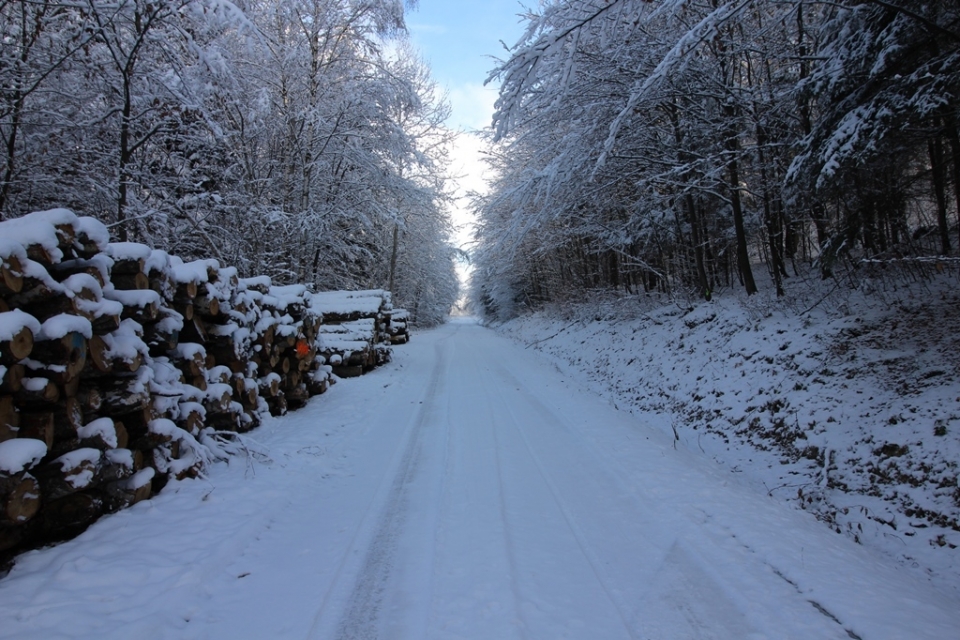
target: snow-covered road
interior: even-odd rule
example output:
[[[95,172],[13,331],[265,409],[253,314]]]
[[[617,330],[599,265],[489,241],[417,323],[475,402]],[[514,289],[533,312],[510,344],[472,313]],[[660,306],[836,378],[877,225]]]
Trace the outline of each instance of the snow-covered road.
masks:
[[[0,638],[131,638],[490,639],[809,639],[960,638],[960,600],[934,590],[917,573],[894,566],[809,518],[745,487],[710,462],[674,449],[672,441],[586,393],[531,352],[475,324],[460,321],[420,335],[395,351],[395,363],[361,379],[344,381],[297,413],[268,422],[252,435],[266,453],[214,468],[207,480],[176,483],[152,500],[100,521],[79,539],[25,556],[0,584]]]

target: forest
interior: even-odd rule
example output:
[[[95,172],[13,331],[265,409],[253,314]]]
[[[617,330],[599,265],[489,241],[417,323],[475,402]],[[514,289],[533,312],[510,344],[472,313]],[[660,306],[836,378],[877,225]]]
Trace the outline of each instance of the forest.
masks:
[[[960,204],[960,3],[904,0],[702,0],[556,0],[526,14],[526,34],[488,79],[501,85],[490,143],[491,192],[475,200],[479,217],[473,297],[485,316],[500,319],[597,291],[627,294],[658,292],[707,300],[726,289],[757,293],[763,286],[783,297],[790,279],[806,273],[833,279],[873,264],[902,268],[956,261]]]
[[[0,219],[18,218],[30,212],[61,206],[105,222],[114,241],[137,241],[188,259],[213,258],[238,268],[241,276],[268,275],[276,284],[303,283],[320,290],[384,288],[424,326],[442,321],[458,294],[447,207],[451,190],[445,162],[453,134],[443,126],[449,108],[407,39],[403,0],[90,0],[0,1]]]

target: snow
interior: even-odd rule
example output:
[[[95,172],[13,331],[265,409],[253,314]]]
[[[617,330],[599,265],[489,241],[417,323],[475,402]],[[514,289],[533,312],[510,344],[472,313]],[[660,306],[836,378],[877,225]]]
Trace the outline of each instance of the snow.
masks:
[[[116,301],[120,303],[125,307],[138,308],[145,308],[151,306],[159,306],[162,301],[159,293],[153,290],[120,290],[116,289],[111,285],[107,285],[103,291],[104,295],[107,299]]]
[[[228,384],[220,382],[208,384],[205,393],[207,399],[215,402],[219,401],[223,398],[232,396],[232,387]]]
[[[83,216],[78,218],[75,227],[79,235],[82,235],[94,243],[101,252],[108,246],[110,236],[109,231],[105,224],[95,218]]]
[[[199,284],[209,282],[210,277],[209,275],[210,271],[219,271],[219,263],[216,259],[198,260],[187,263],[184,263],[180,258],[171,256],[172,273],[175,281],[179,283],[192,283]]]
[[[182,314],[167,308],[162,308],[163,317],[156,323],[157,330],[164,333],[172,333],[182,331],[184,320]]]
[[[213,382],[227,383],[232,377],[232,372],[230,368],[224,365],[218,365],[207,370],[207,381],[212,383]]]
[[[182,373],[165,357],[149,359],[148,364],[152,372],[149,388],[151,394],[154,398],[153,402],[155,411],[172,416],[176,418],[181,416],[180,405],[180,400],[185,392],[184,378]],[[192,391],[195,387],[190,386]]]
[[[27,260],[27,255],[23,246],[18,241],[4,237],[0,239],[0,259],[6,262],[13,258],[22,264]]]
[[[104,253],[99,253],[88,259],[72,259],[61,262],[59,266],[64,269],[74,269],[78,270],[83,268],[90,267],[98,271],[102,282],[109,282],[110,271],[113,265],[113,260]]]
[[[303,297],[307,292],[306,286],[302,284],[293,284],[289,285],[279,285],[271,286],[269,294],[279,298],[288,299],[298,299]]]
[[[263,334],[271,327],[276,326],[280,323],[279,319],[272,315],[266,315],[259,319],[254,326],[254,331],[259,334]]]
[[[96,299],[102,298],[102,287],[95,277],[88,273],[78,273],[70,276],[61,282],[68,297],[73,298],[80,294],[93,294]]]
[[[17,309],[6,312],[0,312],[0,341],[10,341],[26,326],[35,337],[41,332],[41,324],[33,316]]]
[[[117,448],[117,439],[116,430],[112,418],[99,418],[81,427],[77,430],[77,434],[80,439],[99,438],[102,442],[111,447]]]
[[[243,456],[211,467],[206,478],[171,482],[157,497],[100,520],[77,539],[23,555],[0,585],[0,638],[387,638],[396,639],[498,638],[657,639],[698,638],[951,638],[960,627],[960,602],[955,594],[934,587],[924,575],[829,530],[809,514],[786,506],[664,434],[663,425],[638,418],[583,390],[584,377],[559,371],[549,359],[475,324],[462,322],[419,334],[417,342],[395,351],[393,364],[339,385],[285,418],[270,418],[248,436],[232,436]],[[172,423],[154,426],[202,454],[213,433],[191,442]]]
[[[146,358],[150,350],[142,338],[143,330],[141,325],[132,319],[124,319],[115,331],[101,336],[107,348],[105,355],[108,359],[131,363],[136,361],[138,357]]]
[[[123,260],[146,260],[150,258],[154,250],[145,244],[132,242],[112,242],[107,245],[105,253],[111,258],[116,261]]]
[[[271,372],[265,376],[261,379],[264,385],[268,387],[271,383],[275,382],[279,384],[282,380],[282,376],[275,372]]]
[[[97,279],[88,273],[78,273],[69,277],[61,283],[62,290],[67,297],[76,299],[76,308],[90,318],[97,318],[105,316],[119,316],[123,311],[123,305],[113,300],[106,300],[103,296],[103,289]],[[104,274],[104,281],[109,280]]]
[[[228,322],[222,325],[213,325],[208,328],[209,335],[213,336],[232,337],[235,348],[241,352],[245,352],[252,336],[250,330],[246,327],[242,327],[232,322]]]
[[[185,416],[195,413],[203,417],[206,417],[206,409],[198,400],[202,399],[203,393],[198,389],[189,385],[183,385],[184,394],[183,397],[192,399],[179,402],[180,415]]]
[[[48,378],[36,377],[22,378],[22,388],[31,392],[40,392],[49,382]]]
[[[837,293],[812,310],[800,291],[790,292],[791,301],[743,300],[731,295],[710,303],[659,303],[634,299],[573,305],[510,322],[501,329],[531,350],[543,352],[559,368],[618,407],[654,425],[683,448],[715,460],[761,492],[807,510],[822,520],[825,527],[922,571],[944,589],[960,594],[960,535],[955,524],[960,517],[956,486],[960,457],[960,377],[954,363],[960,329],[953,276],[943,281],[881,290],[878,283],[864,287],[871,292]]]
[[[239,279],[238,275],[239,271],[237,267],[233,266],[226,266],[219,269],[219,280],[227,282],[234,280],[239,284]]]
[[[203,361],[206,357],[206,351],[202,344],[182,342],[175,347],[174,351],[178,358],[184,360],[192,360],[196,359]]]
[[[322,314],[337,314],[346,315],[359,312],[364,315],[373,315],[380,311],[386,302],[389,309],[389,293],[381,290],[364,290],[362,291],[339,291],[315,293],[309,296],[309,304],[311,308]]]
[[[59,464],[66,474],[65,479],[74,489],[82,489],[90,485],[94,477],[95,472],[103,454],[100,450],[93,448],[82,448],[65,454],[54,460],[52,464]]]
[[[63,257],[63,253],[59,248],[59,241],[56,225],[67,225],[75,228],[78,218],[74,213],[66,209],[59,208],[46,211],[35,212],[3,222],[3,234],[5,239],[19,243],[25,247],[29,245],[40,245],[57,264]]]
[[[159,472],[164,473],[169,472],[178,477],[188,470],[201,464],[205,467],[209,466],[219,457],[217,452],[206,445],[197,441],[193,435],[178,427],[171,420],[162,418],[153,420],[148,423],[148,432],[167,438],[171,442],[178,442],[180,446],[179,458],[175,458],[171,455],[167,445],[162,445],[154,450],[154,465]]]
[[[132,470],[135,466],[135,462],[133,452],[128,449],[111,449],[104,452],[105,458],[112,464],[119,465]]]
[[[171,263],[171,257],[166,251],[153,249],[145,259],[144,270],[147,273],[155,272],[166,273],[170,267]]]
[[[45,267],[40,263],[30,259],[21,260],[21,274],[26,277],[40,281],[42,285],[54,292],[64,292],[62,285],[52,278]]]
[[[99,462],[102,453],[97,449],[93,448],[82,448],[67,453],[54,460],[54,464],[60,464],[63,470],[73,469],[84,465]]]
[[[241,279],[239,284],[241,289],[244,290],[259,288],[269,290],[272,285],[271,277],[267,276],[258,276],[249,278]]]
[[[371,348],[375,342],[376,322],[373,318],[364,318],[359,320],[344,322],[340,324],[327,324],[321,325],[317,341],[319,350],[325,356],[329,358],[331,364],[338,365],[345,360],[349,360],[353,354],[359,354]]]
[[[89,340],[93,334],[91,324],[89,320],[83,317],[69,314],[60,314],[51,317],[42,323],[40,331],[35,338],[38,340],[58,340],[72,333],[77,333],[82,335]]]
[[[135,491],[149,484],[155,475],[155,469],[148,467],[137,472],[130,477],[119,482],[120,488],[129,491]]]
[[[10,475],[16,474],[31,468],[40,462],[47,452],[46,444],[39,440],[24,438],[19,438],[0,442],[0,472]]]

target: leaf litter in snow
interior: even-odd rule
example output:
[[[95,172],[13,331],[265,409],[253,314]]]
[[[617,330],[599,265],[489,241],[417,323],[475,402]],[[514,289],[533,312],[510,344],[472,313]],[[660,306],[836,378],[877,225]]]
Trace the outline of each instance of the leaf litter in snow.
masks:
[[[785,300],[729,295],[712,302],[673,301],[654,296],[606,299],[561,305],[508,322],[499,329],[549,356],[565,371],[676,439],[678,445],[709,456],[764,492],[811,512],[833,530],[925,572],[934,583],[960,592],[960,489],[957,482],[960,459],[960,297],[954,275],[930,282],[902,283],[864,281],[856,290],[824,292],[826,284],[798,283]]]

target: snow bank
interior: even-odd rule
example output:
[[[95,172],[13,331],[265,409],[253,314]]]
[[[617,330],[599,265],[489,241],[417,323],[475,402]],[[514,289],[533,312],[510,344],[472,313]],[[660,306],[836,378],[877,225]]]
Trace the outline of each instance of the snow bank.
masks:
[[[560,367],[625,410],[631,410],[693,452],[710,457],[772,496],[812,512],[833,530],[898,558],[905,564],[918,564],[947,583],[960,584],[960,502],[956,486],[960,461],[960,441],[951,435],[960,432],[960,373],[949,354],[960,352],[960,298],[951,282],[866,295],[855,292],[805,313],[773,300],[722,298],[711,303],[646,303],[634,299],[588,302],[517,319],[500,330],[547,355]],[[807,310],[826,293],[813,288],[809,305],[790,303]]]

